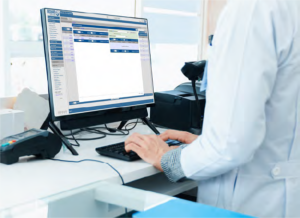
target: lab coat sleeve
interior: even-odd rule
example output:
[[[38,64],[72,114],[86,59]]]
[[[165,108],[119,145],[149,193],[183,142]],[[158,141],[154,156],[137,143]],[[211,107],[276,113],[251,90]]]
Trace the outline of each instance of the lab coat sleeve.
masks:
[[[250,161],[263,142],[266,132],[266,123],[265,106],[272,94],[272,90],[275,84],[278,68],[287,55],[291,45],[294,28],[288,11],[279,7],[286,7],[284,1],[276,0],[272,1],[258,0],[230,0],[222,14],[218,23],[214,39],[214,45],[208,68],[208,84],[205,117],[202,136],[181,151],[181,167],[186,177],[197,180],[206,179],[220,175]],[[281,31],[285,33],[277,34]]]

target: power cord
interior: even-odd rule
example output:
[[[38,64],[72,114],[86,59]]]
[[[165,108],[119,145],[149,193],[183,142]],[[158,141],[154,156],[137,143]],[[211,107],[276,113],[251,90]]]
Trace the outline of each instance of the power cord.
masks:
[[[79,163],[87,161],[94,162],[96,162],[108,165],[110,167],[118,174],[122,182],[122,185],[125,185],[124,179],[123,178],[119,171],[110,164],[106,162],[101,161],[92,159],[85,159],[77,161],[66,160],[56,159],[51,159],[49,160],[64,162],[75,163]],[[125,209],[125,214],[127,218],[128,215],[128,211],[126,207]]]

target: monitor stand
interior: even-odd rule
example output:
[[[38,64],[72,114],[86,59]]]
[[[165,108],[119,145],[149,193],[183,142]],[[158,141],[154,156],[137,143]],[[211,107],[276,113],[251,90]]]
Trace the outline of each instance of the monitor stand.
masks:
[[[61,140],[62,142],[70,152],[74,155],[79,155],[77,151],[74,149],[72,145],[66,138],[62,133],[58,127],[57,127],[53,121],[51,121],[51,114],[49,113],[46,119],[42,125],[40,129],[45,130],[47,130],[49,128],[51,129],[53,133],[57,135]]]
[[[140,119],[143,121],[147,126],[148,124],[148,126],[156,135],[160,135],[160,133],[152,123],[145,117]]]
[[[102,111],[95,113],[91,116],[89,115],[76,119],[60,121],[61,130],[71,130],[84,128],[115,122],[122,121],[118,129],[119,129],[122,124],[124,126],[128,120],[136,119],[140,119],[157,135],[161,134],[156,128],[147,118],[148,114],[147,107],[143,106],[141,107],[135,107],[128,109],[129,108]],[[54,134],[58,135],[61,139],[61,140],[74,156],[79,154],[77,152],[70,143],[61,132],[59,128],[51,120],[51,115],[49,114],[41,129],[47,130],[48,127],[52,130]]]

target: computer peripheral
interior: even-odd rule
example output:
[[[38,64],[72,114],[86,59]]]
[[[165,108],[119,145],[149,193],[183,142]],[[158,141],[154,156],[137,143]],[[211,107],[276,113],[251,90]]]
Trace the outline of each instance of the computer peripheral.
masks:
[[[12,164],[18,162],[20,157],[34,155],[40,158],[45,159],[54,158],[55,156],[60,150],[62,146],[61,139],[57,136],[47,131],[32,129],[22,133],[4,138],[0,142],[1,147],[0,148],[0,162],[6,164]]]
[[[156,103],[155,106],[150,108],[150,114],[151,122],[158,127],[164,127],[162,128],[172,129],[190,132],[197,135],[201,134],[202,126],[203,121],[206,102],[206,99],[200,91],[200,83],[196,83],[197,87],[196,88],[200,105],[200,111],[197,105],[197,101],[194,95],[194,89],[191,82],[187,82],[180,85],[173,90],[160,92],[155,92],[155,99]],[[201,119],[198,119],[199,115],[199,111],[200,113]],[[168,113],[165,112],[168,111]]]
[[[119,142],[121,143],[118,143],[102,147],[96,148],[96,152],[100,154],[101,155],[119,159],[122,160],[128,161],[132,161],[141,159],[134,151],[126,152],[124,142]],[[174,140],[167,140],[166,143],[170,146],[178,146],[182,144],[181,142]]]
[[[131,151],[127,153],[125,149],[125,146],[124,142],[119,142],[121,143],[118,143],[102,147],[96,148],[96,152],[100,154],[101,155],[110,157],[122,160],[128,161],[132,161],[141,159],[135,152]]]
[[[167,139],[169,140],[165,141],[169,146],[179,146],[183,144],[182,142],[175,140]]]

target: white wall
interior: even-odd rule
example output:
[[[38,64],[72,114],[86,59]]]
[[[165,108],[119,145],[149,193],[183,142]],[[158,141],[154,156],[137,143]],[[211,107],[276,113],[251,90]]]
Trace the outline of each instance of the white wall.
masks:
[[[15,102],[16,97],[2,97],[4,98],[0,98],[0,110],[3,109],[12,109]]]
[[[0,96],[4,96],[4,84],[5,79],[4,70],[4,49],[2,49],[4,46],[3,38],[3,34],[1,34],[2,33],[3,33],[3,1],[0,1],[0,47],[1,48],[0,51]]]
[[[204,0],[205,5],[204,3],[203,11],[204,15],[203,26],[203,30],[202,34],[203,38],[202,45],[202,52],[203,56],[202,57],[203,59],[207,58],[208,42],[208,38],[209,36],[214,34],[217,24],[220,15],[226,5],[228,0]]]
[[[8,0],[1,0],[0,3],[0,97],[2,97],[6,95],[6,90],[8,78],[8,74],[6,72],[10,71],[9,70],[10,65],[9,50],[9,26],[8,28],[9,23],[7,22],[9,18],[8,17],[7,9],[6,11],[5,8],[8,8]]]

